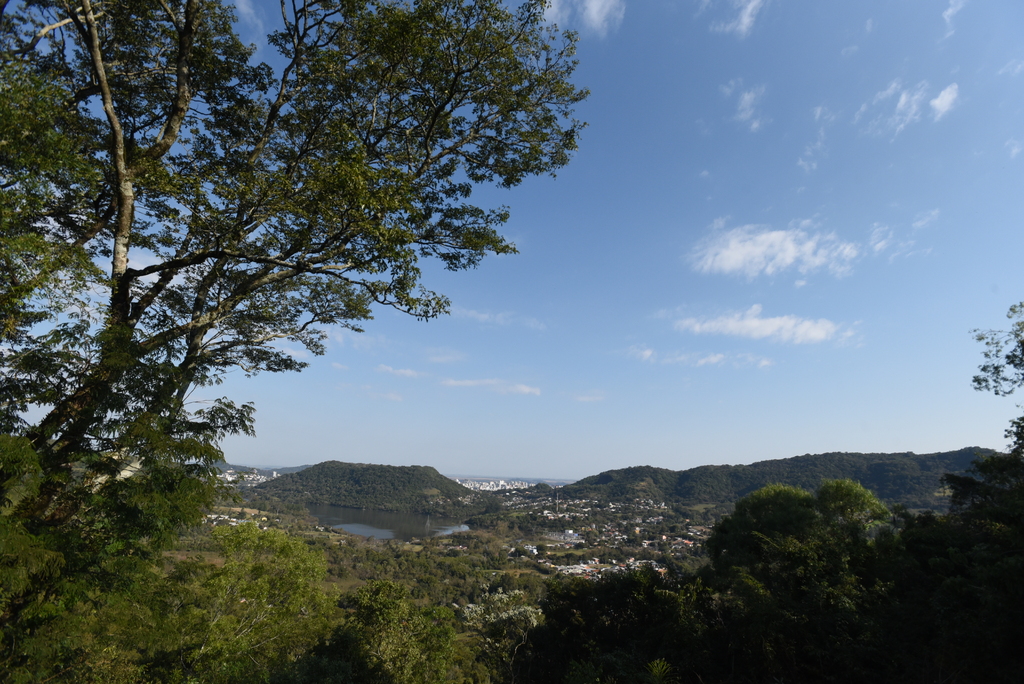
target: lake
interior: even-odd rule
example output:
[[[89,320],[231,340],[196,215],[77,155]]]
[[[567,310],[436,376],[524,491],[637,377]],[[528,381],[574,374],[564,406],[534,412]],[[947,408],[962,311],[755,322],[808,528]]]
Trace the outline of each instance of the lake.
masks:
[[[420,514],[391,512],[350,508],[330,505],[317,505],[311,504],[306,507],[312,515],[318,518],[320,524],[340,529],[352,534],[379,539],[400,539],[406,541],[416,538],[445,535],[460,531],[465,531],[470,528],[458,520]]]

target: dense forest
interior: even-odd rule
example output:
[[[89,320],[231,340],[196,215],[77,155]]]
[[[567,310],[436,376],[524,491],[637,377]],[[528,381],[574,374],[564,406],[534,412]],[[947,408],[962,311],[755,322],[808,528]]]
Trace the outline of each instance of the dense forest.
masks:
[[[951,452],[921,455],[836,453],[804,456],[731,466],[702,466],[682,471],[642,466],[603,472],[557,489],[557,500],[552,487],[544,485],[499,495],[472,491],[441,475],[432,467],[355,464],[330,461],[302,468],[254,486],[246,495],[262,502],[264,506],[320,504],[389,511],[398,511],[471,518],[474,525],[491,527],[499,522],[520,525],[525,504],[509,510],[509,497],[537,504],[531,508],[557,507],[559,502],[578,500],[591,501],[587,517],[591,523],[601,519],[595,507],[618,503],[626,505],[645,500],[678,523],[695,516],[711,522],[731,510],[737,500],[769,484],[784,484],[814,490],[826,480],[847,479],[857,481],[889,505],[897,504],[912,510],[946,510],[950,495],[940,480],[945,473],[962,474],[975,459],[994,452],[974,447]],[[538,521],[535,515],[529,519],[534,526]]]
[[[285,474],[254,487],[256,496],[273,497],[287,502],[305,504],[321,504],[392,511],[431,513],[446,516],[470,516],[486,509],[486,495],[466,488],[428,466],[389,466],[328,461],[289,474]]]
[[[652,682],[728,683],[795,681],[1015,682],[1024,663],[1016,639],[1024,605],[1019,579],[1024,559],[1024,452],[1006,454],[984,453],[966,473],[943,478],[951,493],[951,511],[941,515],[889,509],[861,485],[849,480],[826,480],[813,492],[787,485],[768,485],[740,499],[685,565],[652,548],[649,557],[662,563],[583,578],[561,575],[541,559],[555,556],[551,547],[532,557],[510,531],[470,532],[412,543],[363,541],[343,534],[319,532],[295,515],[234,508],[242,523],[204,525],[185,532],[154,566],[121,563],[102,593],[83,594],[75,603],[28,612],[5,624],[4,680],[11,681],[391,684],[449,682],[545,684]],[[65,576],[60,585],[43,584],[67,597],[76,578]],[[9,612],[18,587],[7,582],[3,595]],[[11,556],[5,555],[6,580],[16,579]],[[632,553],[623,546],[585,554]]]
[[[950,501],[940,482],[945,473],[963,473],[975,459],[993,452],[972,446],[958,451],[919,455],[911,453],[895,454],[830,453],[756,462],[749,465],[706,465],[682,471],[676,471],[648,466],[640,466],[604,472],[560,488],[566,497],[606,500],[646,498],[689,507],[701,504],[727,505],[769,484],[778,483],[814,490],[826,479],[851,479],[859,482],[886,503],[898,503],[912,509],[944,509]]]

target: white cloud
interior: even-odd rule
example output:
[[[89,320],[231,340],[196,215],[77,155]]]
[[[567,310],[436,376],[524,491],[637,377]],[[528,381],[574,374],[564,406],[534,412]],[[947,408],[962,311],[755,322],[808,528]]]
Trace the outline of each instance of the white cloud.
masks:
[[[385,336],[354,332],[335,328],[330,332],[330,339],[334,342],[341,346],[346,346],[358,350],[366,350],[383,347],[388,345],[388,341]]]
[[[441,382],[442,385],[450,387],[485,387],[502,394],[509,394],[540,395],[542,391],[538,388],[516,383],[509,383],[499,379],[482,379],[462,380],[446,379]]]
[[[939,93],[937,97],[929,101],[934,113],[934,120],[939,121],[954,105],[958,97],[958,83],[953,83]]]
[[[630,355],[643,361],[667,365],[681,365],[695,368],[708,367],[719,367],[730,365],[736,368],[755,366],[762,369],[773,364],[772,360],[744,353],[739,354],[713,353],[695,353],[679,352],[667,354],[659,354],[653,350],[643,347],[635,347],[630,350]]]
[[[869,242],[873,251],[877,254],[888,248],[893,243],[893,231],[887,226],[875,223],[873,227]]]
[[[460,361],[465,358],[465,354],[457,350],[442,348],[429,349],[427,358],[430,363],[452,363]]]
[[[377,368],[378,371],[384,372],[398,376],[412,378],[419,377],[422,373],[408,369],[396,369],[384,364],[380,364]]]
[[[802,157],[797,159],[797,165],[801,167],[805,172],[809,173],[817,169],[817,163],[815,160]]]
[[[852,45],[846,47],[842,49],[840,53],[842,57],[849,57],[857,53],[860,47],[856,45]]]
[[[529,386],[522,384],[516,384],[498,388],[500,393],[525,394],[539,396],[542,391],[538,388]]]
[[[338,370],[348,370],[348,367],[342,364],[336,362],[332,362],[331,365],[334,368]]]
[[[872,227],[869,243],[875,256],[880,256],[883,252],[887,252],[890,263],[898,257],[931,252],[930,249],[915,249],[916,241],[910,240],[898,239],[895,231],[888,226],[876,222]],[[940,214],[937,209],[919,214],[912,225],[916,228],[924,227]]]
[[[264,25],[262,19],[254,6],[252,0],[236,0],[235,4],[240,20],[255,31],[264,33]]]
[[[831,122],[835,120],[835,115],[826,107],[822,105],[819,105],[812,110],[815,121]]]
[[[1018,60],[1012,60],[999,70],[998,75],[1007,75],[1014,76],[1018,75],[1024,71],[1024,60],[1016,59]]]
[[[926,82],[922,82],[913,90],[905,90],[901,92],[894,111],[889,124],[897,134],[910,124],[919,120],[921,103],[925,97]]]
[[[447,379],[442,381],[441,385],[452,387],[470,387],[493,386],[500,384],[502,382],[497,379],[487,379],[461,380]]]
[[[676,321],[675,328],[681,331],[697,334],[718,334],[799,344],[824,342],[836,336],[840,331],[840,326],[827,319],[805,319],[790,315],[765,318],[761,316],[762,307],[758,304],[743,312],[707,319],[687,318]]]
[[[601,36],[606,35],[608,31],[618,27],[624,17],[625,9],[625,0],[551,0],[545,13],[545,17],[549,22],[558,23],[580,22],[587,29]]]
[[[739,97],[735,119],[738,121],[748,123],[751,131],[755,132],[760,129],[764,121],[758,114],[757,107],[766,90],[764,85],[742,92]]]
[[[1015,158],[1022,150],[1022,146],[1020,142],[1014,138],[1010,138],[1005,144],[1009,152],[1011,159]]]
[[[278,350],[295,359],[300,360],[310,358],[310,354],[307,349],[287,346],[279,346]]]
[[[926,92],[928,85],[927,81],[922,81],[912,88],[904,88],[897,78],[884,90],[877,92],[870,102],[863,104],[854,117],[854,123],[858,122],[863,115],[873,108],[898,94],[895,106],[891,113],[880,113],[869,123],[868,132],[877,133],[892,132],[894,138],[908,125],[920,120],[922,105],[927,96]]]
[[[732,79],[726,84],[719,86],[720,90],[724,96],[729,97],[738,91],[737,110],[734,120],[748,124],[752,132],[758,131],[764,123],[768,123],[767,119],[763,118],[758,112],[757,107],[766,90],[764,85],[749,89],[744,89],[742,79]]]
[[[737,11],[735,18],[730,21],[716,23],[711,26],[713,31],[725,33],[734,33],[742,39],[748,36],[752,30],[758,14],[766,4],[766,0],[732,0],[732,5]]]
[[[599,392],[593,392],[588,394],[582,395],[576,395],[574,398],[576,401],[588,403],[593,402],[603,401],[605,398],[603,393]]]
[[[456,307],[452,311],[452,316],[460,318],[469,318],[482,323],[501,326],[518,325],[537,330],[546,330],[545,324],[534,318],[521,316],[512,312],[504,312],[495,314]]]
[[[967,0],[949,0],[949,5],[942,15],[947,27],[946,37],[951,36],[954,32],[952,21],[955,16],[966,4]]]
[[[873,30],[874,26],[873,19],[870,18],[866,21],[865,26],[865,32],[870,34]]]
[[[735,366],[749,365],[753,365],[759,368],[766,368],[774,365],[774,361],[768,358],[758,356],[750,354],[739,354],[734,364]]]
[[[915,219],[912,223],[912,225],[916,230],[924,227],[936,220],[940,214],[940,210],[937,208],[926,212],[922,212],[916,215]]]
[[[826,130],[824,125],[819,128],[817,136],[814,142],[806,146],[802,156],[798,159],[797,164],[807,172],[815,171],[817,167],[817,158],[823,155],[825,151]],[[816,107],[814,113],[816,121],[822,120],[827,123],[831,121],[834,117],[823,107]]]
[[[655,357],[655,353],[652,349],[642,346],[635,345],[629,348],[628,354],[632,357],[646,362],[649,361],[653,361]]]
[[[762,225],[745,225],[708,238],[695,249],[693,257],[697,271],[707,273],[741,274],[751,278],[761,275],[773,275],[794,267],[802,274],[825,268],[838,277],[850,273],[850,263],[858,256],[859,250],[855,244],[839,240],[834,234],[808,233],[806,229],[817,227],[811,220],[792,223],[788,230],[774,230]]]

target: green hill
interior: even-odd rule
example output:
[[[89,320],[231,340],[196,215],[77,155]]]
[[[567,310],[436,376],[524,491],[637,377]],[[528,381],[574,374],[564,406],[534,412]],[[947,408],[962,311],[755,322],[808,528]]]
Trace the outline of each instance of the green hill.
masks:
[[[708,465],[682,471],[646,466],[640,466],[602,472],[561,488],[564,497],[597,499],[604,501],[650,499],[684,507],[727,505],[769,483],[783,483],[814,491],[825,479],[851,479],[859,482],[888,504],[900,503],[912,509],[944,509],[948,503],[941,489],[940,478],[944,473],[962,473],[978,455],[993,451],[970,446],[957,451],[919,455],[912,453],[883,454],[831,453],[757,462],[749,465]]]
[[[466,488],[441,474],[431,466],[394,466],[327,461],[290,474],[285,474],[255,487],[254,494],[272,497],[291,503],[306,504],[323,504],[388,511],[429,513],[454,516],[475,514],[484,508],[487,497]]]

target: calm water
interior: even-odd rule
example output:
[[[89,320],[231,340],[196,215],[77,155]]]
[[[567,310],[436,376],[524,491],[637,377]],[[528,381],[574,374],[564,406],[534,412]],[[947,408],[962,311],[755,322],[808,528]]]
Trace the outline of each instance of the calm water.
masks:
[[[311,505],[306,506],[311,514],[318,518],[320,524],[342,529],[349,533],[379,539],[399,539],[407,541],[411,539],[438,536],[470,529],[458,520],[420,514],[365,510],[328,505]]]

